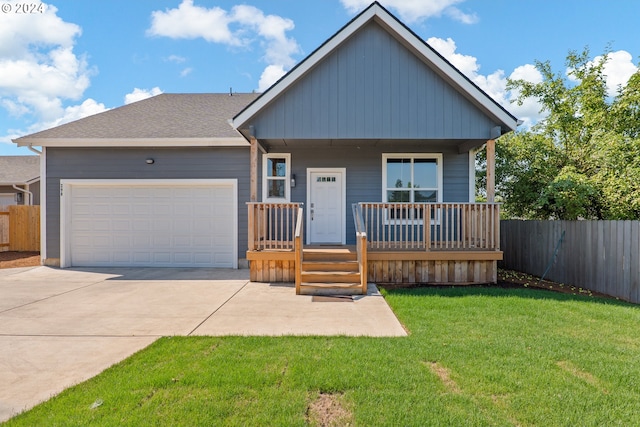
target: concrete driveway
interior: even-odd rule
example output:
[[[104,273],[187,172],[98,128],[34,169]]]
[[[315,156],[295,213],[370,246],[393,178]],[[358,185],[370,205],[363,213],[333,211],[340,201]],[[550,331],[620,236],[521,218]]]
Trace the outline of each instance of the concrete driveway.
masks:
[[[375,287],[371,285],[369,294],[348,300],[320,301],[309,296],[296,296],[293,286],[249,282],[248,270],[156,268],[64,269],[38,267],[0,270],[0,414],[0,422],[51,397],[64,389],[94,376],[115,363],[146,347],[162,335],[340,335],[363,336],[406,336],[405,331]]]

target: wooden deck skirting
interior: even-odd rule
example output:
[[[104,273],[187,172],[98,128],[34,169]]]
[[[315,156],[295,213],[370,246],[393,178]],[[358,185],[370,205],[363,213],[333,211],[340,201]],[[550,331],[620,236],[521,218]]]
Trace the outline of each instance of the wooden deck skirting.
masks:
[[[368,282],[377,283],[416,284],[420,283],[443,284],[475,284],[497,283],[497,261],[503,259],[503,253],[499,251],[379,251],[369,249],[367,253],[366,266]],[[296,253],[292,250],[276,251],[264,250],[266,251],[247,251],[247,258],[250,263],[250,280],[260,282],[295,282]]]
[[[454,285],[483,284],[497,284],[497,260],[459,260],[393,259],[371,260],[371,255],[368,265],[368,281],[379,284],[411,285],[422,284],[450,284]]]

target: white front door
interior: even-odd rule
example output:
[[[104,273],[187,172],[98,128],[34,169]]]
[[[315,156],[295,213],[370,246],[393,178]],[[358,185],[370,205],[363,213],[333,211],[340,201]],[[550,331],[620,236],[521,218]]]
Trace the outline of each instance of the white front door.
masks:
[[[308,179],[307,228],[308,244],[345,244],[345,180],[346,170],[342,168],[314,168],[307,171]]]

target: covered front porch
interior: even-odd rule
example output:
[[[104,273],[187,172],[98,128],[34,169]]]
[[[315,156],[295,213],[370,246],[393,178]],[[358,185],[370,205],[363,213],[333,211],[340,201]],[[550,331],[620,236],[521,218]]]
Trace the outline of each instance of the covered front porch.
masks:
[[[295,282],[297,294],[366,294],[367,283],[402,285],[429,284],[474,284],[495,283],[497,279],[497,261],[502,259],[499,243],[499,205],[495,203],[387,203],[369,202],[353,203],[352,208],[355,234],[346,245],[310,245],[304,238],[304,208],[302,203],[253,203],[248,203],[248,244],[247,259],[250,263],[250,280],[262,282]]]

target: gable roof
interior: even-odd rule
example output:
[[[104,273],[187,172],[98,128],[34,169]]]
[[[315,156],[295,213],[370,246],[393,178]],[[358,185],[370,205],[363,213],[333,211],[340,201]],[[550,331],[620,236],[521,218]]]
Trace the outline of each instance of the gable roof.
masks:
[[[36,155],[32,156],[0,156],[0,185],[29,184],[40,177],[40,157]]]
[[[334,35],[286,74],[266,91],[233,118],[232,125],[245,135],[251,120],[289,88],[301,79],[353,35],[373,20],[418,57],[478,108],[498,123],[502,124],[507,132],[516,129],[517,119],[475,84],[441,55],[376,1],[354,18]]]
[[[110,110],[53,128],[12,140],[20,146],[142,146],[148,145],[159,146],[221,146],[246,145],[246,141],[229,124],[229,119],[259,95],[256,94],[220,93],[216,94],[162,94]]]

